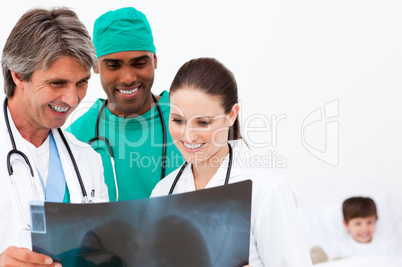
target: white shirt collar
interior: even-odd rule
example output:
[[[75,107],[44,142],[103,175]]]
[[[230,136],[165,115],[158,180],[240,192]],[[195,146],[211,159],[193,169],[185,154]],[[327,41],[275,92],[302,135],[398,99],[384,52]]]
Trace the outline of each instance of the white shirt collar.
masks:
[[[245,142],[241,139],[237,140],[233,140],[229,141],[233,151],[232,168],[231,170],[230,179],[236,176],[241,175],[244,171],[244,164],[248,162],[243,157],[247,156],[247,152],[250,152]],[[229,163],[229,154],[228,154],[218,169],[205,188],[209,188],[218,186],[223,185],[226,177],[227,170]],[[194,177],[192,171],[192,164],[188,164],[183,173],[182,177],[180,178],[181,182],[185,182],[186,183],[185,187],[190,190],[195,190]]]

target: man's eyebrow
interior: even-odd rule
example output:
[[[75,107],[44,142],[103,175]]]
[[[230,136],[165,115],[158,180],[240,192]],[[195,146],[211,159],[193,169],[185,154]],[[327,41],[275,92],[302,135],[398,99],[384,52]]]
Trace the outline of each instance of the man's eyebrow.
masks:
[[[91,74],[89,74],[89,75],[81,79],[80,82],[83,81],[87,81],[91,78]]]
[[[147,55],[142,55],[144,56],[140,56],[135,58],[130,59],[130,63],[140,60],[145,59],[150,59],[151,57]]]
[[[102,62],[106,62],[119,63],[123,63],[123,60],[119,59],[108,58],[104,58],[103,60],[102,58]],[[130,59],[130,63],[140,60],[144,59],[148,59],[152,58],[148,55],[142,55],[144,56],[140,56],[135,58]]]
[[[52,78],[45,81],[47,83],[52,83],[56,82],[61,83],[68,83],[69,81],[69,80],[61,78]],[[88,76],[84,77],[83,78],[79,80],[79,82],[86,81],[90,79],[91,75],[89,74]]]
[[[47,80],[44,82],[49,83],[57,82],[60,83],[68,83],[68,80],[67,79],[59,78],[51,78]]]
[[[101,61],[103,62],[109,62],[118,63],[121,62],[119,63],[123,62],[123,61],[119,59],[114,59],[106,58]]]

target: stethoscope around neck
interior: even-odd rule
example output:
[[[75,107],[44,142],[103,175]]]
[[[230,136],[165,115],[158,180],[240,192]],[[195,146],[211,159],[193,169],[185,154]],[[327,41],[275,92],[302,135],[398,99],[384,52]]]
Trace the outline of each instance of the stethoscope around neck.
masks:
[[[95,136],[87,142],[90,146],[94,141],[101,141],[105,142],[108,148],[107,150],[105,149],[108,153],[110,158],[114,179],[115,186],[116,190],[116,201],[118,201],[119,193],[116,172],[115,167],[115,163],[113,149],[109,141],[106,137],[99,135],[99,129],[100,119],[104,110],[107,105],[108,100],[105,100],[99,111],[96,122],[95,129]],[[158,102],[153,94],[151,94],[159,115],[162,127],[163,139],[162,157],[161,166],[161,180],[165,177],[166,154],[167,140],[165,123],[162,111]]]
[[[16,154],[23,158],[29,169],[30,174],[31,178],[31,183],[32,195],[36,203],[36,196],[34,178],[34,172],[29,160],[27,156],[21,151],[17,149],[14,137],[9,123],[7,105],[8,100],[7,97],[4,101],[3,110],[4,108],[4,117],[6,125],[9,135],[10,141],[12,145],[12,150],[9,151],[7,155],[7,167],[10,179],[17,202],[21,213],[27,226],[28,231],[31,227],[27,218],[24,213],[18,193],[16,188],[15,181],[13,174],[14,171],[11,162],[11,156]],[[74,167],[81,189],[83,197],[82,203],[91,203],[88,199],[87,193],[78,167],[73,154],[69,145],[65,137],[60,128],[57,129],[68,152]]]
[[[229,182],[232,165],[233,157],[233,152],[230,143],[228,143],[229,151],[229,162],[226,174],[225,182],[224,185],[228,185]],[[173,182],[170,189],[168,194],[171,195],[173,192],[175,188],[177,183],[186,167],[188,164],[187,160],[186,162],[184,162]]]

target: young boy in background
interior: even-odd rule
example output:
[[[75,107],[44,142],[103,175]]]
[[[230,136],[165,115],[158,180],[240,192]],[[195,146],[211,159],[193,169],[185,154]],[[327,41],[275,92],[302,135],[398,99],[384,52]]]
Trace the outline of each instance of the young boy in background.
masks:
[[[354,197],[344,200],[342,207],[344,220],[343,222],[348,232],[354,240],[360,243],[367,243],[371,242],[375,229],[376,223],[378,218],[376,206],[375,202],[371,198],[365,197]]]
[[[343,223],[348,233],[348,236],[338,236],[329,247],[323,248],[317,246],[312,248],[309,253],[314,264],[329,260],[333,260],[353,256],[379,254],[387,254],[386,244],[384,242],[374,241],[373,236],[375,231],[376,223],[378,218],[376,205],[372,198],[366,197],[352,197],[345,200],[342,205],[343,217],[344,218]]]

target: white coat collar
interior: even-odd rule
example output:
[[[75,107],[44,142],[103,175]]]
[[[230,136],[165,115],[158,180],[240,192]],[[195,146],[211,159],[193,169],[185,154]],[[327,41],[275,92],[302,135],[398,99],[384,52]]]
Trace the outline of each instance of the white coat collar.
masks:
[[[241,164],[246,162],[243,158],[249,150],[245,142],[241,139],[237,140],[233,140],[228,142],[232,145],[233,152],[232,167],[231,171],[230,178],[231,179],[244,173],[244,166]],[[209,188],[218,186],[223,185],[226,177],[227,170],[229,163],[229,153],[220,166],[215,174],[211,179],[205,188]],[[183,172],[182,176],[180,179],[181,181],[186,183],[185,187],[192,190],[196,190],[195,189],[194,177],[192,171],[192,166],[190,163]]]

